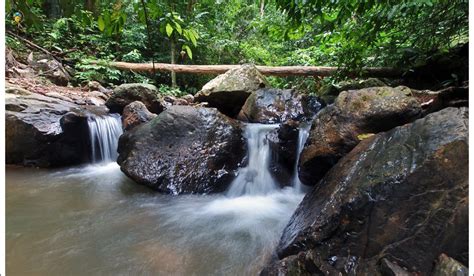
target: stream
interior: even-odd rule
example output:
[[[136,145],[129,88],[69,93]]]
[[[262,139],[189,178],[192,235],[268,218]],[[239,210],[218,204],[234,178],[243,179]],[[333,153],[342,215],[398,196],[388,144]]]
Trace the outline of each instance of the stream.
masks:
[[[6,168],[6,231],[7,275],[218,275],[257,275],[274,250],[283,230],[303,196],[299,181],[295,180],[293,187],[278,188],[268,171],[269,150],[265,135],[278,126],[250,124],[246,127],[249,155],[248,166],[240,170],[227,193],[214,195],[187,195],[177,196],[161,195],[135,183],[126,177],[115,162],[117,139],[121,132],[119,116],[93,120],[89,122],[93,144],[93,155],[97,161],[90,165],[54,170],[11,167]],[[306,139],[299,139],[299,151]]]

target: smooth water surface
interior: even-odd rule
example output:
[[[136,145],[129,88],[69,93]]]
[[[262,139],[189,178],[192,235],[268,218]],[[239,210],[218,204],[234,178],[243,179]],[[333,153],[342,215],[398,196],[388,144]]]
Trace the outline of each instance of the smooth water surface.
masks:
[[[303,196],[290,188],[261,195],[247,195],[231,197],[225,195],[199,196],[167,196],[154,193],[126,178],[115,163],[58,170],[45,170],[26,168],[6,168],[6,232],[7,275],[257,275],[266,259],[271,255],[284,227]]]

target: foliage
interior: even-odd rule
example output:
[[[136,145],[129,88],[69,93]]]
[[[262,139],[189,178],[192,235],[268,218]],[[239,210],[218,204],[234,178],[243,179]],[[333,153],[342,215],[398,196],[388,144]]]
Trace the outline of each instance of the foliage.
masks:
[[[83,82],[87,82],[91,80],[95,80],[104,83],[111,83],[118,82],[121,78],[122,74],[119,70],[108,67],[106,61],[100,61],[84,58],[77,64],[76,68],[79,69],[75,76],[79,83]]]
[[[161,95],[167,95],[177,97],[182,96],[187,94],[186,92],[181,90],[178,88],[169,86],[164,84],[160,84],[158,88]]]
[[[292,21],[292,28],[302,28],[311,29],[309,33],[314,39],[314,43],[335,49],[333,55],[338,65],[353,68],[359,68],[363,66],[398,66],[403,67],[412,66],[427,59],[435,49],[447,49],[467,37],[468,25],[468,1],[448,1],[426,0],[422,1],[414,0],[352,1],[336,0],[332,1],[310,0],[306,1],[288,0],[276,0],[277,4],[281,9],[285,10]]]
[[[262,0],[258,1],[244,0],[95,0],[95,9],[84,4],[91,1],[42,0],[6,0],[6,28],[17,32],[50,51],[62,54],[65,60],[75,65],[77,81],[99,80],[104,84],[130,82],[151,82],[158,85],[169,83],[170,73],[142,74],[134,72],[121,72],[109,68],[103,63],[89,63],[93,60],[140,62],[174,62],[180,64],[238,64],[251,62],[263,65],[308,65],[345,67],[350,70],[341,71],[341,76],[356,77],[353,70],[366,66],[395,66],[407,68],[423,63],[432,57],[436,50],[446,51],[457,44],[468,42],[467,1],[405,0],[360,1],[350,0]],[[313,93],[324,83],[334,82],[333,78],[271,77],[271,85],[284,88],[295,87]],[[180,91],[195,93],[211,77],[206,75],[177,75]],[[21,10],[25,18],[20,27],[13,23],[12,13]],[[7,44],[12,48],[24,51],[13,39],[7,37]],[[163,86],[163,93],[178,94],[178,90]],[[147,22],[143,5],[145,4],[148,17]],[[54,2],[60,7],[51,7]]]

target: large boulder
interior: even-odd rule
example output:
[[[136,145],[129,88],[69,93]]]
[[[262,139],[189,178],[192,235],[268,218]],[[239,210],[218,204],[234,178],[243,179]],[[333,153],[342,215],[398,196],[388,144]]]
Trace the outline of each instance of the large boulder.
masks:
[[[194,193],[208,193],[224,191],[232,181],[239,166],[246,153],[246,145],[239,122],[229,118],[213,108],[182,106],[172,106],[147,123],[139,126],[121,136],[118,149],[119,155],[118,162],[123,172],[138,183],[148,186],[160,192],[173,194]]]
[[[312,125],[309,137],[301,154],[299,164],[299,178],[305,185],[315,185],[334,164],[358,144],[360,140],[371,134],[389,130],[397,126],[405,124],[420,117],[422,110],[419,102],[414,97],[408,96],[411,92],[409,88],[403,87],[392,88],[388,87],[376,87],[364,89],[344,91],[338,96],[334,104],[327,107],[318,113]]]
[[[318,101],[316,97],[299,93],[292,89],[283,89],[263,88],[265,89],[260,89],[250,95],[243,106],[237,117],[240,120],[247,121],[253,123],[281,123],[290,120],[300,121],[312,119],[320,109],[321,105]]]
[[[119,86],[114,89],[113,93],[107,101],[106,105],[112,113],[122,113],[125,106],[135,101],[140,101],[145,104],[145,105],[150,112],[157,114],[161,113],[165,108],[166,104],[162,98],[157,87],[153,85],[149,84],[133,83],[128,84],[123,84]]]
[[[123,111],[122,118],[122,123],[124,131],[128,131],[141,124],[149,121],[156,117],[157,115],[148,111],[147,107],[143,103],[139,101],[135,101],[126,106]]]
[[[230,70],[225,73],[220,75],[204,85],[202,89],[195,96],[195,102],[207,102],[209,107],[214,107],[223,113],[231,117],[235,117],[239,112],[241,108],[250,94],[258,89],[270,86],[265,78],[257,69],[254,65],[243,65],[243,66]]]
[[[5,92],[6,124],[6,163],[44,167],[63,166],[82,163],[89,160],[89,142],[87,118],[92,112],[70,102],[33,93],[17,87],[8,87]],[[105,113],[106,109],[96,111]]]
[[[353,80],[342,81],[335,84],[333,83],[322,86],[316,93],[324,102],[328,104],[332,104],[337,97],[342,91],[355,90],[372,87],[376,87],[387,86],[387,84],[381,80],[376,78],[367,78],[369,79]]]
[[[434,261],[440,254],[445,253],[464,264],[468,262],[468,112],[466,108],[448,108],[411,123],[374,136],[363,141],[339,162],[312,191],[307,194],[285,228],[277,249],[278,258],[263,271],[263,275],[286,275],[296,271],[302,274],[320,273],[327,275],[332,273],[346,275],[380,275],[381,265],[386,269],[387,261],[416,275],[428,275],[433,270]]]

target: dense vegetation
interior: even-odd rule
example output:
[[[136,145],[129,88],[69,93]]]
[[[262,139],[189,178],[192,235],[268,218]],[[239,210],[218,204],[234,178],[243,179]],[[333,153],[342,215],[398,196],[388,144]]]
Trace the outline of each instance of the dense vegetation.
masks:
[[[468,1],[405,0],[401,1],[384,0],[380,1],[264,0],[257,1],[241,0],[180,0],[176,1],[166,0],[6,0],[6,18],[7,30],[14,32],[59,55],[76,69],[75,77],[76,85],[92,79],[104,84],[130,82],[153,82],[160,85],[163,93],[179,94],[183,91],[194,93],[210,77],[191,75],[179,75],[175,78],[166,73],[146,74],[120,71],[106,67],[106,63],[90,64],[90,60],[142,62],[159,62],[187,64],[237,64],[250,62],[263,65],[310,65],[345,66],[353,71],[365,66],[394,66],[406,69],[425,62],[436,52],[448,50],[458,44],[468,42]],[[279,87],[298,86],[312,92],[321,83],[318,78],[269,78],[273,85]],[[19,52],[24,45],[12,36],[7,36],[7,45]],[[19,23],[14,21],[15,12],[21,12],[24,19]],[[172,83],[178,85],[180,89],[171,87]]]

